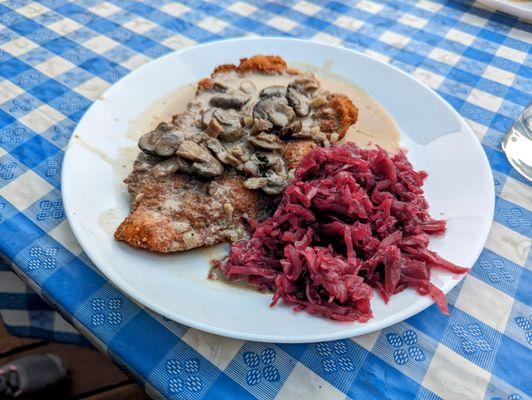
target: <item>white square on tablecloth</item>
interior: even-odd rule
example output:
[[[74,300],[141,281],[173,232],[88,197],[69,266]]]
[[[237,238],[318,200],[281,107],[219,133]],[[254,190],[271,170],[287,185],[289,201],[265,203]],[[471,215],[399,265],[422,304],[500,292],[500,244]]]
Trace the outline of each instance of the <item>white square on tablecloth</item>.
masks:
[[[437,348],[426,374],[423,380],[422,385],[437,395],[444,399],[483,399],[485,392],[492,374],[459,355],[444,345],[440,343]]]
[[[365,24],[362,20],[355,19],[351,17],[345,16],[341,15],[343,16],[338,17],[334,22],[334,24],[338,26],[348,30],[355,31],[357,30]]]
[[[86,81],[74,89],[75,91],[88,99],[93,101],[97,99],[110,85],[109,83],[105,81],[98,77],[94,77]]]
[[[27,293],[27,287],[23,281],[12,271],[0,271],[0,293]]]
[[[365,11],[369,13],[376,14],[381,11],[384,6],[367,0],[363,0],[356,4],[357,8]]]
[[[127,60],[120,63],[120,65],[130,70],[133,70],[151,61],[151,58],[140,53],[138,53]]]
[[[465,46],[469,46],[476,40],[475,36],[471,35],[468,33],[460,31],[457,29],[449,29],[449,32],[444,36],[448,39],[462,44]]]
[[[510,315],[513,303],[513,298],[478,279],[468,274],[465,279],[461,290],[455,304],[456,307],[488,325],[500,332],[504,332],[509,315]]]
[[[68,333],[79,334],[78,330],[75,328],[63,318],[60,314],[56,313],[54,317],[53,327],[53,331],[56,332],[61,332]]]
[[[508,37],[515,39],[516,39],[525,43],[530,43],[530,33],[524,30],[517,28],[513,27],[508,33]]]
[[[119,43],[108,37],[103,35],[99,35],[94,37],[83,43],[84,47],[91,50],[98,54],[103,54],[119,45]]]
[[[527,185],[509,176],[508,176],[500,193],[500,197],[524,208],[532,211],[532,199],[531,188]]]
[[[466,121],[473,131],[473,132],[479,141],[481,141],[485,135],[488,129],[485,125],[481,124],[469,119],[465,119]]]
[[[160,42],[164,45],[172,49],[176,50],[189,46],[196,44],[197,43],[193,40],[182,35],[178,34],[175,35],[170,37]]]
[[[47,182],[31,170],[29,170],[5,186],[0,189],[0,195],[3,197],[17,208],[22,211],[48,193],[53,190],[53,187]]]
[[[486,18],[470,13],[464,13],[460,20],[462,22],[483,28],[486,24],[488,20]]]
[[[460,60],[461,56],[453,52],[440,48],[435,48],[427,55],[430,59],[444,63],[448,65],[453,66]]]
[[[1,157],[7,154],[7,153],[1,146],[0,148],[0,157]]]
[[[320,11],[322,9],[318,5],[312,4],[306,1],[301,1],[297,3],[292,7],[292,8],[302,13],[309,15],[314,15]]]
[[[63,220],[60,224],[50,231],[48,233],[49,235],[67,249],[73,254],[77,256],[81,254],[83,250],[76,239],[71,229],[67,220]]]
[[[74,68],[76,66],[69,61],[59,56],[54,56],[34,67],[39,71],[53,78],[54,78]]]
[[[507,86],[511,86],[515,78],[515,74],[505,70],[489,65],[488,65],[482,75],[483,77],[500,83]]]
[[[65,119],[64,115],[52,107],[46,104],[44,104],[39,107],[26,114],[19,119],[26,126],[36,132],[40,134],[46,131],[52,126],[61,121]]]
[[[339,37],[320,32],[312,37],[313,40],[319,42],[329,44],[333,44],[337,45],[342,43],[342,41]]]
[[[277,16],[267,21],[267,24],[274,28],[275,28],[282,31],[287,32],[291,30],[297,26],[297,23],[289,19],[283,17]]]
[[[212,17],[208,17],[204,19],[197,23],[198,26],[204,29],[214,33],[217,33],[221,31],[226,28],[229,24],[217,18]]]
[[[16,12],[30,19],[34,17],[38,16],[50,10],[46,7],[42,5],[37,2],[33,2],[31,3],[26,5],[22,7],[16,9]]]
[[[404,15],[400,17],[398,21],[402,24],[408,26],[418,29],[424,28],[423,27],[427,24],[428,20],[425,19],[411,14],[404,14]]]
[[[380,36],[378,40],[381,42],[385,43],[397,48],[403,48],[410,40],[410,38],[406,36],[390,31],[386,31]]]
[[[472,89],[466,100],[468,103],[473,104],[485,109],[495,112],[497,112],[503,101],[503,98],[481,90],[476,89]]]
[[[412,72],[412,76],[414,76],[427,85],[434,89],[440,88],[439,87],[445,79],[444,77],[428,70],[422,68],[418,68]]]
[[[294,368],[288,377],[283,386],[275,398],[277,400],[298,400],[317,399],[324,400],[341,399],[345,398],[345,395],[325,380],[302,364],[298,363]]]
[[[0,46],[0,50],[1,49],[16,57],[22,54],[24,54],[33,49],[39,46],[32,41],[24,37],[19,37],[19,38],[9,41]]]
[[[188,344],[194,349],[205,357],[209,361],[221,370],[224,370],[238,352],[243,345],[244,341],[214,335],[196,330],[197,329],[189,329],[181,339]]]
[[[0,105],[24,93],[24,90],[19,87],[12,82],[8,80],[0,81]]]
[[[527,53],[519,50],[502,45],[497,49],[495,55],[513,61],[520,64],[524,63],[527,57]]]
[[[379,53],[370,49],[366,49],[362,52],[365,54],[371,57],[386,63],[388,63],[390,59],[390,57],[384,54]]]
[[[69,18],[64,18],[51,24],[47,26],[47,28],[61,35],[65,35],[75,31],[82,27],[82,25],[75,21]]]
[[[122,9],[108,2],[103,2],[89,8],[89,12],[90,11],[95,14],[103,17],[107,17],[121,10]]]
[[[250,4],[238,1],[228,7],[228,11],[229,10],[233,12],[242,16],[247,16],[257,11],[256,7]]]
[[[444,4],[435,2],[428,0],[421,0],[415,3],[416,7],[424,9],[431,12],[436,13],[443,8]]]
[[[153,22],[141,17],[137,17],[125,23],[123,26],[124,27],[131,30],[132,31],[137,33],[142,34],[158,26],[157,24]]]
[[[172,16],[177,17],[189,11],[191,9],[190,8],[182,4],[176,3],[168,3],[161,7],[161,11],[162,11]]]
[[[3,320],[6,325],[11,325],[20,327],[24,327],[31,326],[29,314],[28,310],[11,310],[3,309],[0,314]]]
[[[381,330],[374,332],[368,334],[362,335],[352,338],[353,341],[362,347],[369,351],[371,351],[373,348],[379,337],[381,333]]]
[[[497,222],[493,222],[492,227],[485,246],[488,249],[494,252],[520,266],[524,266],[531,243],[530,239]]]

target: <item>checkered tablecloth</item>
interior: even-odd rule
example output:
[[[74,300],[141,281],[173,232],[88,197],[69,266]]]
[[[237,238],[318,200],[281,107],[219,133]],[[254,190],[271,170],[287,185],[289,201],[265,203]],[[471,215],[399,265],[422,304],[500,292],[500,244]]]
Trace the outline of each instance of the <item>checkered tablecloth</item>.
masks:
[[[170,398],[389,399],[526,399],[532,395],[532,284],[530,238],[532,231],[532,189],[510,166],[500,148],[500,141],[522,109],[532,100],[532,25],[509,16],[492,12],[468,1],[421,0],[301,1],[213,1],[191,0],[180,3],[152,0],[141,3],[127,0],[87,1],[44,0],[34,3],[22,0],[0,1],[0,251],[8,263],[0,266],[0,310],[5,323],[16,333],[63,341],[84,342],[77,330],[136,378],[150,395]],[[401,68],[431,86],[467,120],[484,148],[492,167],[497,198],[494,224],[486,246],[470,274],[449,295],[451,317],[444,317],[434,306],[407,321],[369,335],[326,343],[293,345],[254,343],[217,337],[182,326],[138,306],[109,284],[96,270],[73,237],[63,211],[60,188],[61,162],[68,139],[86,109],[101,93],[128,72],[163,54],[200,42],[243,35],[291,36],[344,45]]]

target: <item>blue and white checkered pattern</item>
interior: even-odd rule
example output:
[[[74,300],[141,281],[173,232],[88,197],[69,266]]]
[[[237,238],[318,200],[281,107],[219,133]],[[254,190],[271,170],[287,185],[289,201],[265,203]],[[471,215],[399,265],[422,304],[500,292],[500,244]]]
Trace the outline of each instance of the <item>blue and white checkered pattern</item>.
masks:
[[[530,367],[532,363],[532,256],[530,251],[532,197],[530,185],[511,168],[500,148],[501,139],[524,107],[532,100],[532,25],[512,17],[492,12],[468,1],[423,0],[417,1],[366,0],[343,2],[331,0],[229,1],[188,0],[178,4],[159,0],[140,2],[125,0],[44,0],[33,3],[23,0],[0,0],[0,251],[11,266],[0,266],[0,306],[4,322],[19,334],[42,335],[51,340],[83,341],[70,324],[139,380],[148,393],[169,398],[247,398],[476,399],[526,399],[532,394]],[[357,338],[317,344],[277,345],[226,339],[190,329],[139,307],[100,276],[74,239],[65,218],[61,200],[60,175],[63,152],[76,123],[93,100],[122,76],[158,56],[195,43],[243,35],[279,35],[306,38],[350,47],[401,68],[431,86],[467,120],[481,142],[492,167],[497,196],[495,219],[489,241],[472,271],[449,296],[451,317],[444,317],[435,306],[395,326]],[[52,311],[39,297],[46,299],[64,318]],[[31,288],[16,278],[11,267]]]

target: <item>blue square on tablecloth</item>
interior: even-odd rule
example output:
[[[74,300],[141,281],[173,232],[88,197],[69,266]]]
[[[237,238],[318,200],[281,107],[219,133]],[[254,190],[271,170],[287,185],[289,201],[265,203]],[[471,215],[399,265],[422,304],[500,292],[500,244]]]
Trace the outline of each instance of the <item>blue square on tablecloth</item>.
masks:
[[[489,147],[483,146],[483,149],[488,159],[491,168],[503,174],[508,175],[511,169],[511,166],[508,161],[504,153],[503,152]]]
[[[42,288],[51,296],[59,301],[60,304],[71,314],[75,314],[79,306],[88,298],[108,282],[105,279],[81,260],[73,255],[67,250],[56,245],[60,250],[55,257],[62,257],[61,261],[58,260],[59,267],[55,269],[54,273],[47,277],[45,281],[41,283]]]
[[[180,339],[173,334],[152,317],[145,312],[141,310],[123,326],[114,336],[109,343],[108,347],[115,355],[134,368],[135,371],[143,376],[150,376],[156,369],[158,365],[174,346],[180,342]],[[149,340],[145,337],[137,335],[139,331],[143,331],[150,332]]]
[[[30,93],[42,101],[47,103],[68,92],[70,89],[53,79],[48,79],[48,80],[33,88],[29,90],[29,94]]]
[[[2,197],[0,195],[0,233],[6,234],[6,232],[2,231],[2,227],[1,225],[4,221],[8,220],[19,212],[19,211],[6,200]],[[0,264],[2,264],[2,262],[0,259]]]
[[[347,392],[348,396],[353,399],[375,400],[388,399],[413,399],[420,388],[420,384],[414,381],[376,356],[369,352],[362,365],[358,374]]]
[[[17,23],[10,26],[10,29],[16,32],[22,36],[25,36],[43,27],[39,24],[29,19],[24,18],[23,20]]]
[[[24,92],[19,95],[15,97],[0,105],[0,109],[1,108],[16,118],[20,118],[24,116],[32,111],[42,105],[42,102],[27,92]]]
[[[205,358],[184,342],[179,341],[165,354],[155,368],[150,371],[149,376],[150,381],[155,382],[165,398],[178,399],[176,398],[197,399],[208,398],[206,394],[215,383],[217,378],[222,376],[222,372],[212,364]]]
[[[309,344],[307,350],[300,358],[300,362],[344,393],[349,387],[368,355],[368,351],[356,343],[349,339],[335,341]]]
[[[63,95],[59,97],[48,103],[48,104],[67,116],[71,119],[78,122],[83,114],[92,103],[87,99],[83,96],[73,91],[70,91]]]
[[[496,356],[495,352],[501,339],[502,334],[481,321],[455,307],[450,308],[449,324],[440,342],[447,346],[461,356],[476,364],[485,370],[493,363]]]
[[[413,316],[406,320],[407,323],[426,334],[430,336],[437,341],[439,342],[449,322],[449,317],[441,312],[441,310],[435,305],[433,305],[420,313]]]
[[[13,157],[9,154],[0,157],[0,188],[10,183],[27,171],[27,167],[18,160]]]
[[[128,70],[116,63],[108,60],[105,58],[100,56],[96,56],[80,64],[80,67],[97,76],[111,83],[115,82],[128,72]]]
[[[519,301],[526,304],[532,304],[532,290],[531,292],[532,284],[532,273],[531,269],[532,265],[529,265],[521,270],[521,274],[518,282],[516,290],[514,294],[514,298]],[[529,259],[532,255],[532,251],[529,255]]]
[[[45,160],[44,160],[38,165],[33,168],[33,171],[36,173],[57,189],[60,189],[61,181],[61,172],[62,168],[63,152],[57,152],[57,153]]]
[[[15,76],[11,77],[11,81],[21,88],[21,89],[28,90],[40,84],[49,79],[49,77],[37,70],[33,68],[28,68],[28,69]]]
[[[518,232],[526,237],[532,236],[532,212],[526,209],[497,196],[495,206],[495,212],[494,221],[498,222],[515,231]]]
[[[42,44],[42,48],[43,47],[52,52],[58,55],[61,55],[69,50],[77,48],[79,46],[75,42],[67,38],[63,37],[59,37],[57,38]]]
[[[65,216],[61,194],[59,190],[55,189],[41,198],[25,210],[24,213],[34,221],[40,227],[47,232],[51,231],[53,229],[64,220]]]
[[[530,345],[528,349],[510,338],[502,335],[491,369],[493,374],[504,380],[524,393],[532,393],[532,380],[526,371],[530,371]]]
[[[224,371],[225,373],[252,394],[257,397],[274,398],[281,388],[294,368],[297,362],[280,348],[273,344],[253,342],[245,342]]]
[[[0,109],[0,127],[4,127],[8,125],[9,125],[15,121],[15,118],[4,110]]]
[[[471,270],[470,274],[478,278],[486,283],[511,296],[513,296],[521,275],[523,268],[515,264],[503,257],[487,249],[483,249],[478,259]]]
[[[508,318],[504,334],[509,338],[510,338],[524,347],[531,349],[532,347],[532,307],[529,306],[530,302],[524,303],[516,299],[513,303],[512,309]]]
[[[206,399],[227,399],[250,400],[254,400],[257,398],[247,391],[240,385],[233,380],[224,373],[220,373],[214,381],[207,390],[204,395]]]
[[[57,153],[59,149],[43,137],[36,135],[27,141],[22,143],[11,151],[11,154],[18,160],[30,168],[32,168],[38,165],[44,160]]]
[[[57,146],[61,148],[65,148],[66,147],[76,125],[75,122],[67,118],[59,122],[52,126],[44,132],[41,135]]]
[[[9,79],[18,74],[26,70],[31,67],[27,64],[21,61],[17,58],[6,56],[8,58],[0,59],[0,76],[2,76]]]

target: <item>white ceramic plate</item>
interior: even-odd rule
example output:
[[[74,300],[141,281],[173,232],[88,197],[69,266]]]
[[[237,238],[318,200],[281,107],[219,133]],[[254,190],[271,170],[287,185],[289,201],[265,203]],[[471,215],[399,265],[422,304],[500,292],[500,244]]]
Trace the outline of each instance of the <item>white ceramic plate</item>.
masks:
[[[395,68],[358,53],[342,48],[298,40],[265,38],[261,39],[241,39],[210,43],[167,55],[140,68],[118,82],[93,104],[76,128],[64,160],[62,184],[65,209],[74,233],[85,251],[102,272],[119,288],[134,299],[161,314],[189,326],[220,335],[243,339],[273,342],[311,342],[350,337],[374,331],[404,320],[433,304],[428,297],[422,297],[409,290],[394,296],[386,306],[377,295],[372,302],[374,318],[365,324],[335,322],[302,312],[296,313],[286,306],[268,307],[272,296],[208,280],[210,249],[171,255],[159,255],[134,249],[113,239],[112,230],[129,211],[129,199],[125,186],[121,181],[131,168],[131,161],[123,162],[123,154],[137,155],[136,142],[127,138],[128,124],[156,100],[184,84],[194,82],[208,75],[216,65],[235,62],[242,57],[258,54],[278,54],[291,63],[305,63],[320,66],[328,65],[330,71],[358,85],[383,105],[395,119],[401,132],[403,145],[409,149],[409,157],[416,168],[428,171],[429,175],[425,188],[432,215],[448,217],[448,231],[444,237],[432,239],[430,247],[456,264],[471,267],[478,256],[488,235],[493,215],[494,195],[491,172],[484,153],[469,127],[452,108],[426,86]],[[451,290],[462,277],[434,270],[432,281],[445,292]]]
[[[532,21],[532,0],[476,0],[480,3],[493,9],[507,13],[526,20]]]

